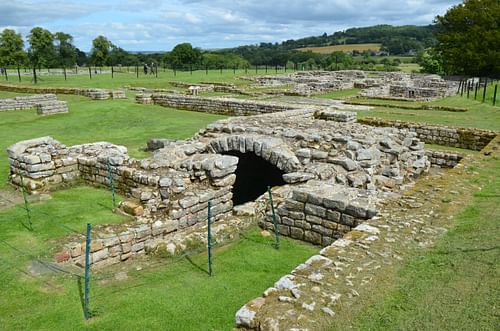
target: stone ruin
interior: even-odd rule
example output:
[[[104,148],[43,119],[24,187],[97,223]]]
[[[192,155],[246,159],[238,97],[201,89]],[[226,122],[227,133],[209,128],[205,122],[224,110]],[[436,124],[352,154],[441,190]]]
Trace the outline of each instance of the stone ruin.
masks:
[[[142,160],[130,158],[125,147],[105,142],[67,146],[49,137],[23,141],[9,147],[10,179],[14,185],[20,185],[22,175],[25,187],[32,192],[49,190],[80,181],[93,185],[110,187],[110,175],[118,191],[128,198],[119,207],[134,218],[126,223],[99,227],[91,248],[92,268],[101,268],[124,261],[136,255],[164,250],[173,255],[185,250],[190,241],[206,242],[206,222],[208,201],[212,201],[212,212],[215,222],[213,231],[216,243],[224,242],[256,220],[263,229],[274,230],[270,206],[267,202],[266,189],[271,185],[279,230],[282,235],[324,246],[321,252],[286,275],[260,297],[243,306],[236,315],[237,325],[243,329],[266,329],[267,317],[261,312],[264,304],[284,305],[300,301],[305,310],[314,311],[314,307],[300,286],[318,287],[320,274],[316,269],[317,265],[328,269],[338,252],[348,246],[362,250],[375,240],[380,230],[373,226],[378,222],[381,203],[394,192],[400,191],[428,170],[431,164],[453,167],[463,155],[425,150],[421,137],[442,137],[456,143],[465,140],[442,128],[415,128],[373,127],[356,122],[356,114],[335,105],[280,104],[219,98],[203,98],[144,91],[135,98],[140,103],[154,103],[197,111],[215,112],[222,107],[224,112],[252,116],[230,118],[210,124],[189,140],[152,139],[148,144],[153,156]],[[439,87],[435,95],[446,95],[452,88],[434,78],[420,84],[417,76],[402,74],[368,74],[361,72],[336,72],[332,73],[298,73],[270,78],[258,76],[259,83],[295,85],[297,94],[357,87],[364,88],[365,93],[384,85],[389,97],[401,97],[396,86],[428,88],[434,84]],[[63,250],[56,255],[57,262],[83,265],[84,244],[81,237],[72,236],[65,241]],[[474,136],[474,146],[486,142],[489,132]],[[332,303],[339,298],[327,282],[321,293],[332,293]],[[429,94],[417,92],[404,98],[429,98]],[[320,310],[333,317],[334,312],[326,306]],[[303,279],[302,274],[307,272],[312,273]],[[276,322],[280,318],[275,316],[270,321]]]
[[[354,70],[343,70],[337,71],[298,72],[282,75],[247,77],[244,79],[254,81],[263,86],[275,87],[280,86],[287,86],[289,91],[284,94],[304,96],[308,96],[315,93],[321,93],[340,90],[356,88],[362,88],[361,95],[369,97],[428,100],[440,98],[452,95],[456,92],[458,86],[456,82],[443,80],[439,75],[433,75],[413,74],[397,72],[369,72]]]
[[[121,99],[126,99],[125,90],[110,90],[106,89],[86,88],[60,87],[50,87],[30,86],[22,85],[0,84],[0,90],[5,91],[25,93],[50,94],[62,94],[79,95],[88,97],[94,100]]]
[[[68,107],[66,101],[58,101],[56,94],[38,94],[40,95],[24,96],[20,96],[12,98],[6,99],[0,99],[0,111],[15,110],[19,110],[35,108],[38,115],[50,115],[60,113],[68,113]]]
[[[105,238],[94,245],[92,257],[96,267],[117,263],[131,256],[153,250],[162,245],[172,245],[173,236],[206,224],[207,202],[212,201],[212,215],[217,222],[229,221],[224,227],[240,228],[249,224],[231,220],[234,205],[250,203],[251,214],[262,213],[260,224],[262,228],[272,228],[270,209],[265,202],[267,186],[274,186],[275,205],[281,234],[320,245],[326,246],[377,213],[377,202],[385,191],[398,190],[427,171],[430,165],[422,143],[411,131],[389,128],[376,128],[351,122],[339,122],[317,118],[314,109],[295,109],[281,112],[222,120],[209,125],[187,141],[158,140],[151,144],[155,149],[152,157],[141,160],[130,158],[125,147],[103,142],[68,147],[49,137],[19,142],[8,149],[11,183],[20,186],[22,175],[25,187],[32,192],[54,189],[62,185],[80,180],[91,185],[110,186],[110,173],[117,190],[129,198],[122,208],[135,216],[135,221],[127,225],[107,226],[97,237]],[[60,260],[80,264],[82,260],[81,241],[67,243],[67,254]],[[175,245],[174,252],[183,249]]]

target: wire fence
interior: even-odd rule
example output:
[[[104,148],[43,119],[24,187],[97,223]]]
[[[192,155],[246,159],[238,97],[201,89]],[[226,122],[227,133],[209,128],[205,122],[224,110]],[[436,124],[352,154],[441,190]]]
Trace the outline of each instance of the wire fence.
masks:
[[[499,97],[498,93],[498,80],[486,77],[475,78],[463,77],[455,77],[453,80],[459,81],[457,92],[460,96],[464,97],[485,103],[490,103],[494,106],[497,106]]]
[[[87,223],[87,235],[65,224],[50,222],[50,226],[57,226],[68,234],[77,235],[86,240],[85,255],[85,268],[80,273],[56,263],[50,258],[44,258],[33,252],[23,249],[8,241],[0,238],[0,246],[9,250],[15,256],[22,259],[22,261],[29,260],[36,263],[50,273],[63,275],[75,279],[85,320],[91,318],[93,314],[89,302],[91,284],[116,278],[116,271],[93,271],[91,276],[91,267],[94,263],[90,258],[91,250],[90,243],[94,240],[98,240],[119,238],[119,234],[106,237],[91,232],[91,226]],[[216,255],[212,255],[213,250],[227,245],[228,241],[213,242],[210,229],[211,221],[211,203],[208,201],[207,230],[207,246],[202,242],[190,249],[185,249],[182,253],[172,256],[157,256],[144,267],[139,270],[144,273],[175,264],[189,262],[196,271],[212,276],[213,272],[212,265],[219,266],[224,266],[224,261],[219,259]],[[48,280],[30,273],[0,256],[0,275],[14,271],[35,279],[39,280],[48,286],[55,289],[59,287]],[[38,226],[37,219],[40,214],[50,218],[50,214],[35,208],[31,208],[27,199],[25,199],[25,207],[19,205],[15,207],[30,211],[29,215],[32,226],[29,230],[33,235],[37,235]],[[271,240],[262,244],[279,250],[279,240],[276,223],[275,225],[276,240]],[[235,244],[246,240],[251,240],[240,231],[237,237],[242,239]],[[101,293],[92,293],[94,298],[110,294],[108,290]],[[206,255],[206,263],[202,265],[199,261],[201,254]],[[272,206],[272,198],[271,191],[269,188],[269,198]],[[147,283],[133,285],[134,287],[147,285]],[[115,292],[121,292],[126,289],[119,288]],[[14,278],[6,281],[11,282]]]
[[[7,68],[2,68],[2,75],[5,81],[16,80],[20,82],[28,80],[35,84],[42,80],[48,76],[63,77],[65,81],[75,76],[87,76],[91,80],[100,77],[108,77],[115,78],[115,75],[127,75],[127,77],[134,76],[137,78],[152,77],[156,78],[161,77],[175,77],[179,73],[199,73],[205,73],[206,76],[220,75],[228,73],[239,74],[253,74],[284,73],[303,70],[324,70],[322,66],[308,67],[299,67],[296,63],[292,66],[274,65],[253,65],[243,66],[239,65],[231,66],[197,65],[177,66],[173,65],[169,66],[159,66],[155,64],[145,65],[127,66],[91,66],[81,67],[77,66],[69,68],[19,68],[15,69]]]

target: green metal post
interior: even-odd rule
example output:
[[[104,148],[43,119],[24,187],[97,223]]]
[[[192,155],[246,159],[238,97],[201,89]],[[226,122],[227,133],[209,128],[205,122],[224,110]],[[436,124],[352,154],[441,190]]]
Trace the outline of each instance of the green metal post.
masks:
[[[91,240],[90,236],[91,232],[91,224],[87,224],[86,239],[85,264],[84,287],[84,317],[87,321],[90,317],[89,300],[89,294],[90,266],[90,244]]]
[[[475,85],[474,100],[478,99],[477,98],[477,96],[479,85],[479,83],[476,83]]]
[[[496,100],[497,96],[498,85],[495,85],[493,97],[493,106],[497,105],[496,104]]]
[[[31,219],[31,211],[29,205],[28,199],[27,198],[27,194],[25,188],[23,176],[20,176],[21,184],[21,188],[23,196],[25,208],[27,215],[28,223],[30,232],[31,231],[33,231],[33,227]]]
[[[269,199],[271,207],[273,222],[275,235],[276,241],[275,245],[276,249],[279,249],[280,245],[279,232],[279,228],[277,222],[277,220],[273,203],[271,188],[268,185],[268,189]]]
[[[111,165],[110,160],[108,157],[107,162],[108,178],[110,185],[111,190],[112,192],[112,196],[113,208],[116,207],[116,196],[115,189],[114,180],[112,172],[112,168]]]
[[[208,259],[208,268],[209,276],[212,276],[212,251],[211,232],[211,208],[212,202],[208,200],[208,228],[207,239]]]
[[[486,97],[487,83],[487,79],[484,84],[483,95],[482,101],[484,104]]]

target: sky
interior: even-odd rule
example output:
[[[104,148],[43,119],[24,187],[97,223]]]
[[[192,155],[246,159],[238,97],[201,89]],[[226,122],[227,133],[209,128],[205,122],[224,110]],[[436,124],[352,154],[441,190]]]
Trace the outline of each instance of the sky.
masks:
[[[360,27],[378,24],[404,25],[408,24],[423,25],[431,24],[436,15],[443,15],[448,8],[462,2],[450,0],[373,0],[369,1],[351,0],[271,0],[265,1],[243,0],[170,0],[166,1],[154,0],[91,0],[87,1],[67,0],[46,1],[42,0],[0,0],[0,31],[6,28],[14,29],[25,37],[33,27],[38,26],[45,28],[52,32],[65,32],[74,36],[74,44],[83,51],[90,51],[93,38],[103,34],[116,45],[130,51],[170,51],[177,43],[188,42],[195,47],[206,49],[233,47],[241,45],[257,44],[261,42],[280,42],[286,40],[332,33],[354,27]]]

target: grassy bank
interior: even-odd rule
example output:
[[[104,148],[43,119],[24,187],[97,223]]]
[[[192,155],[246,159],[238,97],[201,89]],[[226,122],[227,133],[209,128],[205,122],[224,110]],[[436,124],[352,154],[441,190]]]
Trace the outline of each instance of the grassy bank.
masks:
[[[234,314],[247,301],[259,295],[284,274],[316,252],[318,248],[310,245],[283,238],[279,251],[272,247],[273,238],[261,236],[258,229],[254,229],[229,246],[215,249],[213,265],[214,277],[209,277],[206,272],[206,253],[194,254],[184,258],[161,259],[157,258],[139,259],[99,273],[93,273],[91,277],[91,309],[94,317],[88,322],[84,322],[77,277],[61,272],[53,272],[37,263],[38,259],[49,263],[61,238],[71,233],[70,229],[83,232],[85,223],[90,222],[94,224],[118,222],[124,219],[110,212],[110,192],[82,187],[54,193],[52,200],[32,205],[35,231],[29,232],[20,224],[25,217],[25,211],[18,207],[0,211],[0,328],[6,330],[146,330],[229,330],[234,324]],[[84,272],[76,270],[77,275]]]

